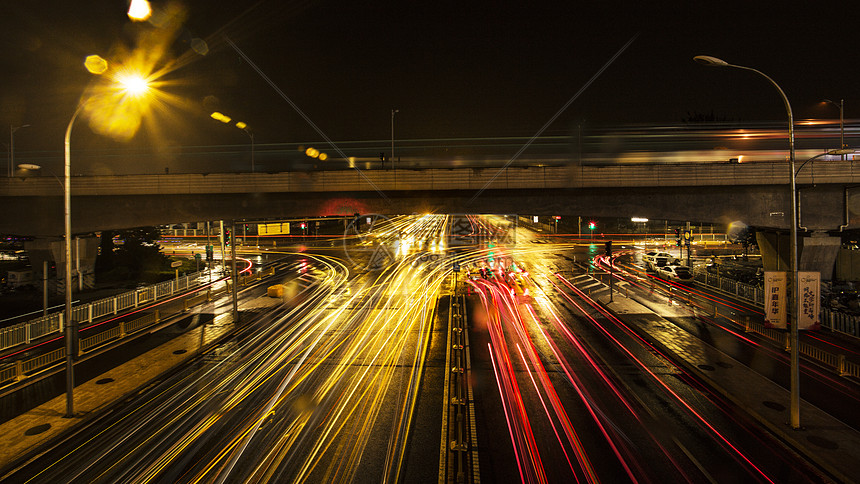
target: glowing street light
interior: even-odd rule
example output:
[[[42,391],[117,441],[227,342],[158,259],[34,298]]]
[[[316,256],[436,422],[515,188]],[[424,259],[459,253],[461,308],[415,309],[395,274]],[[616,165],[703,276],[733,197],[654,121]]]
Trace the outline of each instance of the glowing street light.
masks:
[[[116,81],[121,85],[128,94],[137,97],[141,96],[148,92],[149,87],[148,82],[145,78],[137,74],[129,73],[118,74]]]
[[[136,21],[145,21],[151,16],[152,12],[150,4],[147,0],[131,0],[127,14],[130,19]]]
[[[81,99],[67,127],[64,140],[64,221],[65,255],[65,331],[67,403],[66,417],[74,417],[73,391],[74,387],[74,365],[73,360],[76,347],[74,340],[77,336],[77,324],[73,321],[72,312],[71,235],[71,190],[70,181],[71,177],[70,140],[72,129],[78,116],[87,104],[87,99]],[[117,86],[136,97],[141,97],[148,87],[142,76],[133,76],[129,74],[123,74],[118,79]],[[85,66],[91,72],[104,72],[107,68],[107,62],[99,56],[87,56]]]
[[[214,112],[209,116],[214,119],[226,124],[226,123],[230,123],[232,119],[229,117],[219,112]]]

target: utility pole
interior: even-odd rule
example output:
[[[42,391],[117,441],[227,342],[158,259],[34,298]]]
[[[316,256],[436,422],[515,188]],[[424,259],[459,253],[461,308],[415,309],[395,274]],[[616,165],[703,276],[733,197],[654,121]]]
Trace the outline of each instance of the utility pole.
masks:
[[[400,112],[398,109],[392,109],[391,112],[391,161],[392,169],[394,166],[394,128],[395,114]]]
[[[235,243],[236,237],[235,224],[235,220],[231,220],[231,236],[230,241],[231,245],[232,273],[231,279],[232,283],[233,314],[233,320],[234,324],[239,323],[239,318],[237,298],[237,288],[238,276],[236,268],[236,258]]]

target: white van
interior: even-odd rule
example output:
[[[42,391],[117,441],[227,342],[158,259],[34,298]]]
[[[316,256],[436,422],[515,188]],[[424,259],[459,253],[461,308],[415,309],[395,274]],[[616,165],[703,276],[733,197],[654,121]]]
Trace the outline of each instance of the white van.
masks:
[[[667,252],[652,251],[644,254],[643,259],[648,270],[655,271],[659,268],[670,264],[674,264],[678,262],[677,259]]]

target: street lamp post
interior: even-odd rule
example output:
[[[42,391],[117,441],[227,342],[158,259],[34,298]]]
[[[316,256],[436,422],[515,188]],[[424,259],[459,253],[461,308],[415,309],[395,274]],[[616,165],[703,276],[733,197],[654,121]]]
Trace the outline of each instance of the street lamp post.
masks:
[[[391,112],[391,161],[392,169],[394,166],[394,128],[395,114],[400,112],[398,109],[392,109]]]
[[[65,321],[66,379],[67,390],[66,395],[67,405],[65,417],[69,418],[74,417],[74,403],[73,399],[74,381],[74,360],[77,347],[75,343],[78,335],[77,326],[72,317],[72,295],[71,228],[71,191],[70,180],[71,174],[70,139],[74,123],[87,103],[86,99],[81,99],[67,126],[64,141],[64,225],[65,251]],[[138,76],[129,75],[117,80],[124,90],[135,95],[142,93],[148,89],[147,81]],[[102,63],[106,66],[106,62],[99,58]],[[98,73],[104,72],[103,68]],[[88,58],[88,63],[92,59]]]
[[[798,326],[799,304],[797,231],[796,175],[793,118],[792,110],[789,101],[780,86],[771,78],[757,69],[731,64],[721,59],[710,56],[695,56],[694,60],[703,65],[715,67],[730,67],[750,71],[762,76],[776,88],[785,106],[788,118],[790,184],[791,221],[790,234],[790,266],[792,273],[793,294],[792,315],[790,323],[790,422],[792,429],[800,429],[799,394],[799,339]]]
[[[74,348],[73,339],[77,334],[77,327],[72,318],[72,297],[71,290],[72,286],[71,261],[71,216],[70,157],[70,137],[74,123],[86,103],[82,101],[78,105],[67,127],[64,140],[64,228],[65,250],[65,322],[66,376],[66,418],[74,417],[74,403],[73,399],[74,379]]]
[[[8,175],[10,178],[14,176],[14,135],[16,131],[23,128],[30,127],[29,123],[19,126],[10,126],[10,141],[9,162]]]
[[[846,148],[844,140],[844,99],[840,99],[838,104],[835,102],[828,99],[824,99],[823,102],[835,105],[839,108],[840,116],[840,150]],[[844,155],[842,159],[844,160]]]

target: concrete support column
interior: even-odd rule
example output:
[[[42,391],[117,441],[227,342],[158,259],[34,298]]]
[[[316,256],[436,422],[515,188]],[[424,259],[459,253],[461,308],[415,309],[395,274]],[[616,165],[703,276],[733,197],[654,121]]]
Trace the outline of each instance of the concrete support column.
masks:
[[[773,232],[769,232],[758,230],[756,233],[757,242],[762,256],[763,268],[767,271],[789,271],[790,239],[787,233]]]

